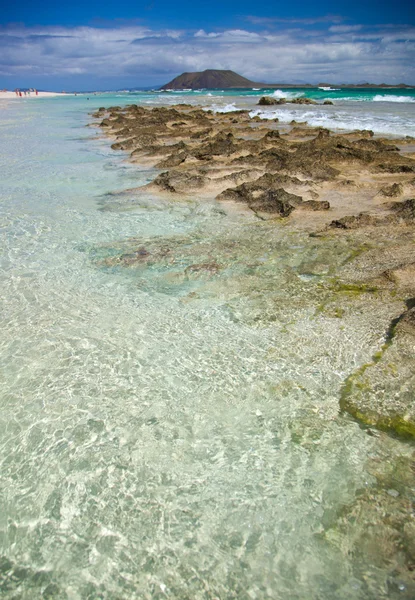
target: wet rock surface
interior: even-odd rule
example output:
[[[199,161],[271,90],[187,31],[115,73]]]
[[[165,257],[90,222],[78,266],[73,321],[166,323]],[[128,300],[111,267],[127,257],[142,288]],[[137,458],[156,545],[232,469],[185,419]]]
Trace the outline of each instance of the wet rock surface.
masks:
[[[341,407],[358,418],[367,425],[396,433],[403,437],[415,438],[415,308],[412,307],[406,311],[395,321],[391,325],[386,343],[370,363],[361,367],[358,371],[350,376],[344,385],[341,401]]]

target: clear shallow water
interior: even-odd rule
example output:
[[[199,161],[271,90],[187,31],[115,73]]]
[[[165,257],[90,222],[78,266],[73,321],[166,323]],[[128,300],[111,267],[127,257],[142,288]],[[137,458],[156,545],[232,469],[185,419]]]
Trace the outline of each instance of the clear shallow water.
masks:
[[[146,202],[133,206],[134,197],[117,196],[116,192],[149,181],[154,172],[133,169],[86,125],[91,101],[64,98],[18,106],[10,103],[0,114],[2,256],[0,264],[0,284],[2,292],[1,384],[0,586],[4,598],[293,598],[354,599],[408,597],[408,585],[392,559],[385,561],[383,547],[363,550],[353,544],[371,525],[388,532],[380,511],[375,522],[363,503],[357,521],[352,510],[359,498],[377,494],[385,466],[407,458],[410,448],[385,436],[371,437],[338,411],[339,391],[346,376],[378,350],[394,310],[377,299],[337,297],[333,305],[330,279],[334,269],[350,257],[350,250],[340,241],[320,241],[244,215],[227,215],[217,204]],[[144,248],[150,257],[135,267],[121,268],[114,257]],[[405,482],[395,477],[400,496],[410,495]],[[337,305],[345,312],[338,319]]]

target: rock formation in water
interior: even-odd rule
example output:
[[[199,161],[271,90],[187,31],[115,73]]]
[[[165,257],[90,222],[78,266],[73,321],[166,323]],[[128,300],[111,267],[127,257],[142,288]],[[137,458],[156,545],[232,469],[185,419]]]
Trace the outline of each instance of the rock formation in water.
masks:
[[[137,194],[155,193],[180,198],[199,196],[245,208],[261,219],[278,219],[307,230],[315,237],[339,236],[353,247],[359,245],[365,248],[336,273],[340,288],[349,293],[395,294],[407,301],[407,308],[397,315],[385,337],[385,345],[371,362],[350,375],[343,387],[341,406],[364,423],[410,437],[415,437],[414,358],[415,238],[415,162],[413,153],[400,153],[400,148],[413,140],[375,139],[372,131],[359,131],[338,135],[324,128],[312,128],[294,123],[288,129],[273,120],[251,119],[247,110],[222,114],[182,104],[170,108],[160,107],[151,109],[135,106],[101,109],[94,115],[101,120],[100,126],[113,140],[112,148],[130,152],[131,160],[163,169],[150,184],[137,190]],[[164,260],[165,249],[150,251],[140,247],[108,260],[129,268],[154,260]],[[206,259],[187,271],[186,277],[202,273],[215,277],[222,267]],[[332,312],[338,319],[341,309],[335,307]],[[366,247],[369,239],[374,248]]]

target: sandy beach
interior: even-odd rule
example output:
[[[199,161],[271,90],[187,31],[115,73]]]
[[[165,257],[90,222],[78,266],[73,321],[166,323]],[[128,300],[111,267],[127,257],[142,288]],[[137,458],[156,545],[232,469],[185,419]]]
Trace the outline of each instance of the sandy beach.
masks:
[[[34,91],[29,94],[23,95],[21,97],[16,95],[15,91],[0,91],[0,100],[7,100],[14,99],[18,100],[30,98],[40,98],[60,96],[69,95],[63,92],[59,92],[39,91],[37,95]]]

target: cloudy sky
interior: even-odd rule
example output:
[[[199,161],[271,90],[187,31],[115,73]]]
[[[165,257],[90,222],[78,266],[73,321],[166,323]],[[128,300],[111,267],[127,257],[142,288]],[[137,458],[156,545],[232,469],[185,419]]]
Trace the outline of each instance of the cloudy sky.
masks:
[[[0,88],[35,86],[42,89],[70,90],[114,89],[162,85],[184,71],[198,71],[208,68],[231,69],[253,80],[264,82],[356,83],[365,81],[415,84],[415,31],[414,10],[411,2],[399,0],[392,2],[341,0],[335,4],[335,15],[332,2],[285,2],[264,0],[258,7],[249,1],[198,0],[157,1],[111,0],[107,2],[74,0],[64,6],[56,1],[46,0],[40,4],[35,1],[24,0],[19,3],[9,3],[0,13]]]

